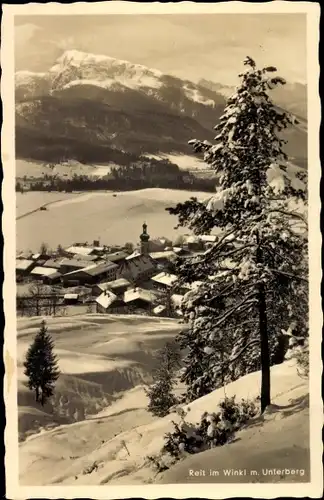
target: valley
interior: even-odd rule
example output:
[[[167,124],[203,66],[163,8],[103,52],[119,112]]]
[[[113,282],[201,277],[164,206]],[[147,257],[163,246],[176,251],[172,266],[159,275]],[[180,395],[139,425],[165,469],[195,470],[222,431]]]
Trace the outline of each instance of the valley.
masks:
[[[116,244],[124,244],[129,241],[137,243],[144,219],[155,237],[163,236],[171,239],[187,231],[183,228],[178,230],[174,229],[177,224],[177,218],[167,213],[164,209],[187,199],[192,195],[202,199],[208,198],[208,193],[161,189],[156,188],[127,192],[119,192],[115,198],[112,192],[68,193],[27,192],[23,194],[16,192],[17,218],[16,223],[17,249],[22,251],[31,250],[36,252],[44,241],[54,250],[58,244],[67,245],[74,241],[91,241],[100,237],[101,241]],[[42,206],[51,203],[46,211],[37,211],[23,217],[23,215]]]

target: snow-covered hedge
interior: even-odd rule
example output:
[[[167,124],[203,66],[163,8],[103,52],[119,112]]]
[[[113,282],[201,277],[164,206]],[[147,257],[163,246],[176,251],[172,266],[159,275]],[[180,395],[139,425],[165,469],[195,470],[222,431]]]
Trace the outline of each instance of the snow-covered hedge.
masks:
[[[161,453],[166,453],[178,460],[187,453],[194,454],[217,446],[221,446],[233,439],[234,433],[246,423],[251,418],[255,416],[258,412],[258,406],[252,401],[242,399],[239,403],[235,401],[235,396],[225,399],[219,403],[219,411],[211,413],[206,412],[202,414],[200,422],[196,424],[186,422],[185,418],[186,414],[184,410],[180,410],[181,421],[179,425],[173,421],[174,431],[165,435],[165,444]]]

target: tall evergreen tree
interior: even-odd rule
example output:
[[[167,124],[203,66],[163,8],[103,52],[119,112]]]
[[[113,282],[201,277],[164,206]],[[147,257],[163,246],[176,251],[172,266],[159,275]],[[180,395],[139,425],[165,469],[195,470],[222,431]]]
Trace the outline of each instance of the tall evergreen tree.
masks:
[[[154,415],[162,417],[168,414],[171,407],[177,403],[177,399],[173,393],[173,387],[176,371],[180,366],[180,356],[179,347],[176,342],[167,342],[165,346],[158,352],[156,361],[157,365],[156,369],[153,374],[153,383],[146,392],[149,400],[148,410]]]
[[[28,378],[28,382],[27,384],[29,389],[35,391],[36,402],[40,402],[42,406],[46,403],[47,399],[53,396],[55,383],[59,376],[60,372],[57,363],[57,358],[53,352],[54,344],[52,339],[47,330],[45,321],[42,321],[40,329],[36,335],[33,342],[30,346],[27,352],[24,364],[25,369],[24,373]]]
[[[275,106],[269,96],[269,89],[286,82],[272,73],[278,71],[273,66],[259,69],[249,56],[244,62],[248,69],[240,75],[241,82],[236,91],[228,100],[224,112],[215,128],[217,132],[216,144],[198,140],[190,141],[195,151],[203,153],[205,161],[216,171],[218,183],[215,195],[205,202],[200,202],[193,198],[168,210],[179,217],[179,225],[189,227],[196,234],[208,234],[213,230],[218,229],[218,238],[215,244],[201,256],[178,263],[178,273],[184,281],[202,281],[201,285],[186,295],[183,305],[184,314],[189,323],[189,330],[182,336],[182,343],[187,349],[186,367],[183,378],[187,385],[187,398],[191,400],[209,392],[223,383],[260,368],[262,373],[261,392],[261,404],[262,412],[270,402],[270,366],[279,359],[278,348],[281,329],[295,321],[297,328],[306,335],[307,315],[300,314],[301,302],[307,305],[306,221],[300,206],[304,207],[306,199],[305,173],[290,162],[283,148],[285,142],[280,132],[293,124],[293,118]]]

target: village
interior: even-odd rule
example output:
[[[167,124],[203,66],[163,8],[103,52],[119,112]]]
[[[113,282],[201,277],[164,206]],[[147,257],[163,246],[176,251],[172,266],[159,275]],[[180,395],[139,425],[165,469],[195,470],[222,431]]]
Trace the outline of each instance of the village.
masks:
[[[170,317],[181,317],[181,302],[184,294],[197,284],[180,284],[173,265],[178,257],[185,258],[204,252],[216,241],[216,235],[182,236],[175,244],[167,238],[150,238],[146,224],[144,222],[137,246],[125,243],[125,247],[101,245],[99,239],[91,243],[76,243],[66,248],[59,247],[55,252],[44,247],[37,253],[19,253],[16,258],[17,306],[17,314],[21,316],[48,315],[71,315],[87,312],[118,314],[139,314]]]

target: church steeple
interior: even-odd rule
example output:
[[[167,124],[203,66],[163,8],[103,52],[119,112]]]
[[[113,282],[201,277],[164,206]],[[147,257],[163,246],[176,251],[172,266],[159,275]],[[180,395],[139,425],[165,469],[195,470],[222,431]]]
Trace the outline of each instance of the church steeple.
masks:
[[[150,237],[148,233],[147,232],[147,225],[144,221],[142,228],[143,228],[143,231],[141,235],[140,234],[141,246],[141,253],[143,254],[147,254],[149,250],[149,241]]]

